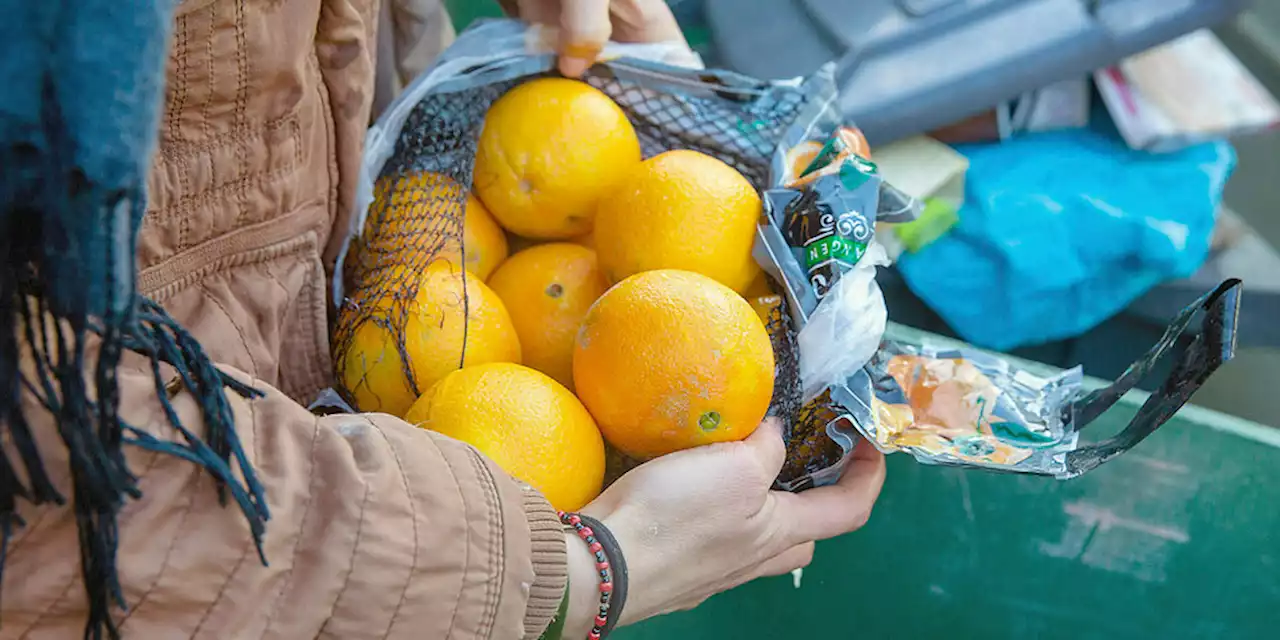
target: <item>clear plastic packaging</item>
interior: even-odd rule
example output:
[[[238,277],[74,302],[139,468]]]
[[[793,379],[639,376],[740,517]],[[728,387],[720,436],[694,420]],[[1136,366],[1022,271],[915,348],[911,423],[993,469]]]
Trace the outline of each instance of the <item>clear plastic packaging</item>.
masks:
[[[872,422],[872,387],[864,366],[880,345],[887,321],[887,310],[875,277],[877,268],[890,263],[884,248],[874,239],[877,221],[906,222],[916,218],[923,204],[883,181],[859,129],[843,125],[833,107],[834,85],[817,85],[817,97],[783,137],[773,155],[770,171],[771,187],[764,192],[765,215],[758,231],[755,257],[782,294],[795,336],[793,350],[798,363],[798,396],[792,411],[781,414],[788,419],[788,457],[777,487],[794,491],[836,482],[859,436],[857,425]],[[775,397],[775,405],[789,405]]]
[[[972,349],[941,349],[926,345],[909,345],[886,341],[870,365],[876,395],[873,404],[873,422],[863,430],[868,439],[884,452],[905,451],[922,460],[945,464],[962,464],[1023,472],[1057,474],[1065,469],[1064,453],[1076,448],[1079,434],[1072,429],[1070,412],[1062,410],[1082,391],[1083,371],[1077,367],[1048,378],[1023,370],[1005,360]]]
[[[889,261],[882,246],[873,242],[857,265],[838,279],[810,316],[797,337],[800,355],[800,372],[803,401],[810,401],[832,386],[842,384],[859,371],[876,353],[887,324],[887,311],[882,293],[875,279],[877,267],[889,265]]]
[[[866,369],[873,383],[872,420],[854,422],[860,433],[884,452],[906,451],[922,463],[970,467],[1051,476],[1064,479],[1080,476],[1139,444],[1175,414],[1214,371],[1234,356],[1241,281],[1229,280],[1189,305],[1171,321],[1160,341],[1113,383],[1090,389],[1079,366],[1047,377],[1005,358],[971,348],[916,345],[887,340]],[[1079,434],[1167,360],[1173,364],[1163,380],[1121,432],[1101,441],[1082,443]]]
[[[885,304],[875,278],[876,268],[891,263],[883,247],[875,241],[875,227],[884,203],[886,216],[898,220],[913,218],[921,204],[893,189],[879,174],[862,135],[856,128],[841,126],[830,128],[825,140],[806,138],[781,148],[772,167],[775,186],[764,194],[768,221],[775,228],[762,230],[767,236],[779,231],[783,242],[773,237],[774,251],[763,252],[767,257],[784,260],[775,269],[789,273],[783,280],[795,292],[793,318],[797,324],[802,400],[810,403],[833,386],[844,385],[875,354],[888,319]]]
[[[785,143],[774,156],[775,187],[765,192],[766,214],[756,251],[758,261],[781,286],[796,328],[802,393],[788,446],[788,464],[777,486],[791,491],[835,482],[860,437],[887,453],[906,452],[922,463],[1071,478],[1083,474],[1136,445],[1162,425],[1221,364],[1232,358],[1240,282],[1230,280],[1187,307],[1169,326],[1163,339],[1113,384],[1090,392],[1079,367],[1045,376],[1004,357],[969,348],[882,341],[886,325],[885,303],[874,280],[876,267],[890,262],[875,238],[875,224],[907,222],[920,211],[920,204],[884,183],[871,160],[838,152],[855,148],[844,128],[828,130],[826,145],[814,145],[810,137]],[[1172,372],[1120,434],[1101,442],[1081,444],[1080,432],[1167,358],[1176,358]],[[801,169],[799,149],[815,158]]]

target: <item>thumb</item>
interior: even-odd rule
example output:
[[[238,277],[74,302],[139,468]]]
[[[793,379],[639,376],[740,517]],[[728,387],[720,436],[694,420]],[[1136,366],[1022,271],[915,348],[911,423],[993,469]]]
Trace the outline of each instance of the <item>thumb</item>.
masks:
[[[580,77],[595,61],[611,34],[612,29],[609,10],[609,0],[562,0],[561,6],[560,25],[559,59],[558,66],[561,73],[568,77]]]
[[[752,451],[760,465],[762,470],[770,482],[780,473],[786,458],[786,449],[783,436],[783,425],[780,419],[776,417],[767,417],[758,427],[744,442]]]

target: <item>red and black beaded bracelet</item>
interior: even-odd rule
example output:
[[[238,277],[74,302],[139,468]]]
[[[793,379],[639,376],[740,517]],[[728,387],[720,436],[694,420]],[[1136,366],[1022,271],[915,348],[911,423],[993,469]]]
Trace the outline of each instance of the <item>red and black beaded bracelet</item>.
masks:
[[[628,577],[625,559],[615,537],[601,521],[584,515],[559,512],[559,516],[564,526],[573,528],[578,536],[587,544],[595,559],[600,582],[599,587],[600,594],[598,614],[594,618],[593,627],[588,636],[588,640],[602,640],[615,628],[626,600]]]

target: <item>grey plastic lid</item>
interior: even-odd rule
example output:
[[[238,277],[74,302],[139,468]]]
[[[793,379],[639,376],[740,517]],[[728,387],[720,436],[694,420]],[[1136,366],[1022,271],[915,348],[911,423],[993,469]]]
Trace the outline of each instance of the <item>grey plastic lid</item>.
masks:
[[[1192,31],[1228,20],[1246,6],[1249,0],[706,0],[706,14],[720,59],[732,69],[760,78],[777,79],[809,74],[829,60],[839,60],[840,105],[846,117],[863,129],[871,144],[881,144],[954,123],[1028,91],[1084,75],[1133,54]]]

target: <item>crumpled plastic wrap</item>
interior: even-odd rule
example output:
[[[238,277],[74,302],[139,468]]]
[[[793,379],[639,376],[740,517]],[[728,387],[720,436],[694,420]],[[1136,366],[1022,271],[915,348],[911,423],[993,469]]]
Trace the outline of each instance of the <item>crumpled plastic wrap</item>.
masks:
[[[864,429],[867,436],[882,451],[903,451],[941,463],[993,467],[1011,471],[1057,474],[1065,469],[1064,453],[1077,447],[1078,433],[1072,428],[1070,411],[1063,411],[1081,391],[1084,376],[1079,366],[1046,379],[986,353],[967,349],[946,349],[886,342],[871,364],[876,395],[873,405],[873,422]]]
[[[775,154],[755,256],[783,291],[797,332],[803,405],[791,428],[787,464],[778,486],[794,490],[835,482],[860,438],[865,438],[885,453],[906,452],[922,463],[1071,478],[1083,474],[1135,446],[1161,426],[1221,364],[1233,357],[1240,282],[1228,281],[1191,304],[1171,322],[1162,340],[1113,384],[1091,392],[1079,367],[1044,377],[1011,360],[975,349],[881,341],[887,324],[884,302],[874,278],[876,268],[889,262],[875,239],[875,226],[910,221],[921,206],[882,181],[856,129],[828,124],[789,133]],[[1173,358],[1174,370],[1120,434],[1101,442],[1082,444],[1079,432],[1165,360]]]

